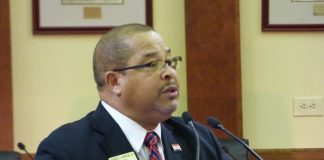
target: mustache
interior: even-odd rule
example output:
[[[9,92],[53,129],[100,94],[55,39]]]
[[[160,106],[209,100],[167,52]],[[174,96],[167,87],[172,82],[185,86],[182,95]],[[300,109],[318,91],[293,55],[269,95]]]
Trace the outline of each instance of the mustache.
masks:
[[[160,89],[160,91],[161,93],[166,91],[172,88],[173,89],[174,89],[178,90],[179,86],[178,87],[178,83],[174,82],[169,82],[163,85],[162,86]]]

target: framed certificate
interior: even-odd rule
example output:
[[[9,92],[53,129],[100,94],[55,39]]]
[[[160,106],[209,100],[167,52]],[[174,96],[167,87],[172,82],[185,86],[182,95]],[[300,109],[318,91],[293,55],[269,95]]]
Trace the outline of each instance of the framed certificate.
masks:
[[[324,0],[262,0],[262,31],[324,31]]]
[[[140,23],[152,26],[152,0],[33,0],[33,34],[78,34],[99,33],[103,33],[115,26],[130,23]]]

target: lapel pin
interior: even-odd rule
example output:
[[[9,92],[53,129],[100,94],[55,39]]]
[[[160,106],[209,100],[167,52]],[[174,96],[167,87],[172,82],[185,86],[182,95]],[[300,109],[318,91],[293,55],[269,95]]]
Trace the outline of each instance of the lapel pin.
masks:
[[[179,144],[172,144],[172,148],[174,152],[178,152],[182,151],[182,150]]]

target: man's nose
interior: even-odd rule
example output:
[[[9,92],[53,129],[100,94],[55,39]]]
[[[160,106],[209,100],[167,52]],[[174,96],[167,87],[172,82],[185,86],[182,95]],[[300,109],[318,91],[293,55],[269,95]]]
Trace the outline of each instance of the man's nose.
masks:
[[[161,76],[162,80],[166,80],[175,79],[177,75],[176,70],[173,68],[167,65],[166,65],[163,71],[162,72]]]

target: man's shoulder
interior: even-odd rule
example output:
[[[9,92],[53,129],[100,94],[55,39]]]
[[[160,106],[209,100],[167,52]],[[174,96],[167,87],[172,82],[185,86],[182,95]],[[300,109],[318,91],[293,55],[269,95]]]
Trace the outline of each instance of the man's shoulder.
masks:
[[[82,139],[83,136],[87,136],[92,129],[91,122],[91,117],[93,113],[94,112],[90,112],[89,114],[80,119],[73,122],[70,122],[63,125],[52,131],[47,138],[48,139],[70,141],[74,139]]]
[[[69,156],[78,157],[78,159],[82,159],[81,157],[87,155],[87,151],[99,150],[95,147],[98,147],[97,143],[101,137],[104,135],[96,129],[95,125],[96,117],[99,117],[94,112],[90,112],[89,114],[80,119],[70,123],[65,124],[59,127],[50,133],[40,144],[37,150],[37,156],[40,157],[54,155],[61,158],[57,159],[68,159]],[[100,152],[96,152],[96,155],[103,154]],[[89,158],[84,158],[85,160]]]

